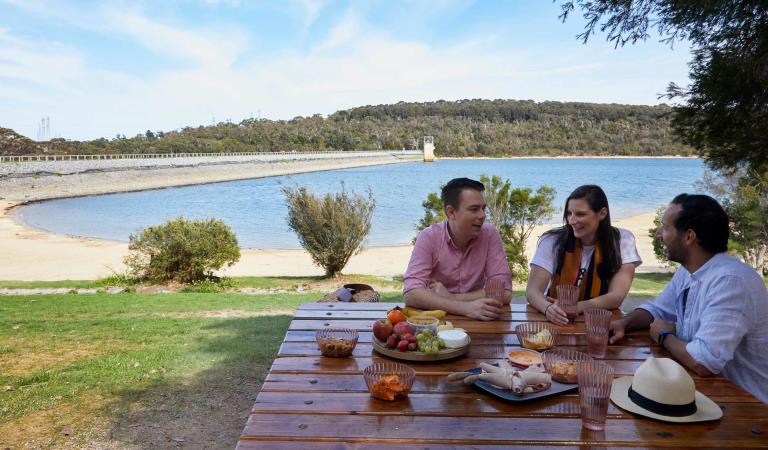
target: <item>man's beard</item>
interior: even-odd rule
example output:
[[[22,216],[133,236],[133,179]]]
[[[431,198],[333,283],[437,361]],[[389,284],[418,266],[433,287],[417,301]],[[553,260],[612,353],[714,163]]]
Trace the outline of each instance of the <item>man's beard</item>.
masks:
[[[670,245],[666,246],[668,257],[670,261],[682,264],[685,264],[687,260],[687,253],[682,248],[680,241],[676,239],[673,243],[675,245]]]

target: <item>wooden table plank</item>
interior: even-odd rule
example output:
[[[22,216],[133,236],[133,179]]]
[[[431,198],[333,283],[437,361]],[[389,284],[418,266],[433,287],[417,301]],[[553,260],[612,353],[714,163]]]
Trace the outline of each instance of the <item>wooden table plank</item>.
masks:
[[[291,439],[299,445],[302,441],[401,442],[432,444],[467,445],[479,444],[528,445],[540,444],[551,445],[583,442],[587,444],[603,442],[630,446],[639,442],[649,446],[686,447],[712,446],[744,448],[768,448],[768,441],[760,435],[753,433],[751,429],[761,426],[761,422],[754,420],[730,420],[725,426],[722,422],[704,423],[674,424],[656,421],[638,421],[608,418],[604,432],[587,434],[594,438],[585,442],[580,418],[552,418],[543,423],[541,418],[517,417],[456,417],[414,416],[398,414],[372,416],[355,414],[334,416],[329,421],[327,416],[311,414],[281,414],[265,413],[251,415],[243,432],[245,436]]]
[[[670,355],[666,351],[656,346],[649,349],[645,347],[628,347],[615,345],[607,347],[606,359],[632,359],[645,361],[649,356],[664,357]],[[511,351],[520,349],[520,346],[508,345],[499,342],[493,343],[478,343],[473,341],[467,356],[471,358],[498,358],[503,357]],[[293,356],[307,356],[318,357],[322,355],[316,342],[304,342],[300,343],[290,342],[284,342],[279,349],[278,357]],[[374,354],[373,345],[369,343],[359,342],[353,352],[353,357],[369,357]],[[570,347],[575,350],[587,353],[586,345]]]
[[[492,416],[515,417],[580,417],[580,406],[578,392],[570,392],[532,402],[517,403],[505,401],[489,395],[478,395],[478,391],[472,387],[457,383],[463,389],[450,395],[449,402],[442,393],[411,393],[406,401],[399,402],[385,402],[372,398],[366,390],[359,392],[289,392],[261,391],[252,409],[253,413],[283,413],[298,412],[320,414],[394,414],[399,413],[415,415],[444,416]],[[722,401],[725,411],[726,419],[753,419],[768,424],[768,418],[752,403],[746,402]],[[608,410],[609,417],[614,418],[634,419],[636,416],[617,407],[611,403]]]
[[[268,375],[262,387],[262,392],[324,392],[328,393],[347,392],[368,392],[362,374],[313,374],[309,376],[304,373],[279,373],[275,372]],[[722,378],[711,378],[705,383],[697,384],[697,390],[717,402],[732,402],[762,404],[759,400],[741,388]],[[424,374],[417,377],[414,382],[412,393],[448,394],[473,392],[475,388],[458,383],[449,382],[444,375],[432,375]],[[766,412],[761,407],[757,411]]]
[[[515,346],[519,346],[520,342],[514,333],[499,334],[470,332],[473,344],[503,343],[504,345]],[[637,332],[630,332],[619,344],[622,346],[633,346],[648,347],[657,345],[650,338],[647,331],[639,331]],[[315,342],[315,331],[311,330],[295,330],[287,332],[284,342]],[[569,335],[560,335],[557,342],[557,346],[586,346],[587,343],[585,334],[571,334]],[[369,331],[358,331],[359,343],[372,343],[372,333]]]

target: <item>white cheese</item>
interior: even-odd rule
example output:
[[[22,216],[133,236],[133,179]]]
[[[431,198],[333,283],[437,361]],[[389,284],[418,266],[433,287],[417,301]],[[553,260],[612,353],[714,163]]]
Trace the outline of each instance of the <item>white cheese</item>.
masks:
[[[443,330],[438,332],[438,337],[444,341],[446,348],[458,348],[463,347],[469,344],[469,337],[465,331],[457,329],[450,329],[448,330]]]

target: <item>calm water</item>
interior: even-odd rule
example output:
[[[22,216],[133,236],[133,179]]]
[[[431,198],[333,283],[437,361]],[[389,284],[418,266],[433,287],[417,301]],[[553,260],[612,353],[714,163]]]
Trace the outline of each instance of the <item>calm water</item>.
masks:
[[[241,246],[251,248],[299,248],[298,240],[286,225],[286,211],[280,186],[298,184],[318,193],[340,190],[342,181],[348,190],[362,193],[370,187],[377,204],[373,219],[373,227],[365,245],[374,246],[408,244],[415,235],[414,227],[424,213],[421,203],[430,192],[437,192],[440,185],[455,177],[466,176],[477,179],[481,174],[496,175],[511,180],[513,186],[536,188],[542,184],[552,185],[557,191],[556,204],[560,216],[565,198],[577,186],[590,183],[601,185],[608,195],[613,219],[657,210],[679,192],[694,192],[694,183],[702,177],[705,165],[698,159],[666,159],[529,159],[443,160],[432,163],[413,163],[376,166],[176,188],[48,201],[27,206],[21,212],[23,220],[36,227],[60,233],[124,241],[137,230],[182,215],[188,218],[219,218],[229,224],[236,233]],[[556,216],[551,222],[560,222]]]

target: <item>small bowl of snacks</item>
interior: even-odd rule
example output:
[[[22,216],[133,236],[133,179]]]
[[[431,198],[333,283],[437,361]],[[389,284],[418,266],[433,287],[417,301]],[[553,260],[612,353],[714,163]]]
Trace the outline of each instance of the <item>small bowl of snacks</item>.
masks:
[[[323,356],[332,357],[347,357],[351,355],[358,341],[358,334],[355,330],[344,328],[328,328],[316,331],[316,341]]]
[[[540,353],[531,349],[520,348],[509,352],[507,356],[509,361],[512,366],[525,369],[532,365],[542,365],[542,357]]]
[[[576,369],[577,361],[589,361],[594,359],[590,355],[570,349],[559,348],[546,351],[542,354],[543,363],[546,371],[551,375],[553,380],[563,383],[574,384],[578,382],[577,378]]]
[[[533,350],[542,351],[554,347],[559,333],[557,329],[544,322],[528,322],[516,326],[515,331],[521,346]]]
[[[415,316],[407,318],[407,323],[410,324],[414,331],[414,334],[417,334],[426,328],[431,330],[433,334],[437,334],[437,329],[439,325],[439,319],[429,316]]]
[[[366,367],[363,371],[365,381],[371,396],[377,399],[388,401],[393,401],[402,398],[406,398],[412,387],[415,379],[416,373],[414,369],[406,365],[393,362],[379,362]]]

